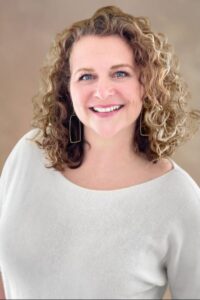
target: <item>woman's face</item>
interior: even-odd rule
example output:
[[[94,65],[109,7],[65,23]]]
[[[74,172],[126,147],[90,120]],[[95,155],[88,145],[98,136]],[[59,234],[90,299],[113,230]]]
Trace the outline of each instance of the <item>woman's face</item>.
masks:
[[[71,77],[70,82],[70,93],[75,113],[84,125],[84,131],[92,130],[102,137],[109,138],[120,132],[121,130],[133,128],[142,108],[142,104],[143,88],[138,79],[139,73],[134,61],[133,53],[130,47],[123,39],[118,36],[111,36],[103,37],[95,36],[85,36],[75,43],[72,49],[70,60]]]

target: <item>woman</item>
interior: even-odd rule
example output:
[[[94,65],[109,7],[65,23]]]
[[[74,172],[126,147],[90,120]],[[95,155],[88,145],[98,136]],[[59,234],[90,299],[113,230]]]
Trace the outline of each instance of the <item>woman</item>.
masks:
[[[170,46],[163,35],[153,33],[147,19],[134,17],[123,12],[118,7],[111,6],[99,9],[91,18],[76,23],[58,35],[50,53],[48,65],[43,68],[43,83],[40,92],[34,100],[35,113],[33,127],[17,144],[6,161],[2,174],[1,187],[0,260],[5,291],[8,298],[33,299],[161,299],[168,283],[174,299],[198,299],[200,292],[199,280],[200,276],[200,189],[190,176],[170,158],[177,147],[193,133],[199,120],[198,111],[189,111],[187,107],[188,92],[177,70],[177,61]]]

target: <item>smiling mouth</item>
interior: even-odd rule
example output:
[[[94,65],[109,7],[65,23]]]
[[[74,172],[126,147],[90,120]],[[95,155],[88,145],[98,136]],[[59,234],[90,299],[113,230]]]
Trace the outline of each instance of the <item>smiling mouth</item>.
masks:
[[[96,113],[110,113],[115,111],[119,111],[123,106],[124,108],[124,105],[113,105],[115,106],[105,107],[90,107],[89,109]]]

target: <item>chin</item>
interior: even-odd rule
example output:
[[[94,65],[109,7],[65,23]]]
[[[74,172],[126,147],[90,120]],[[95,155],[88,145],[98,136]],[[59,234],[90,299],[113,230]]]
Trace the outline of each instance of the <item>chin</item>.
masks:
[[[102,130],[94,130],[97,135],[102,138],[107,139],[113,138],[115,136],[122,131],[122,129],[120,130],[121,129],[115,130],[112,129],[114,128],[110,128],[109,126],[109,128]]]

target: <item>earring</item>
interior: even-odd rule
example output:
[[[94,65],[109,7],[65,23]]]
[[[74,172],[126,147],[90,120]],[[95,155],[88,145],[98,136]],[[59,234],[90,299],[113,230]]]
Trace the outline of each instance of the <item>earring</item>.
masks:
[[[81,142],[81,125],[80,121],[74,112],[73,112],[71,116],[70,115],[69,126],[69,133],[70,143],[77,143]],[[75,135],[75,139],[72,138],[72,127],[74,128],[77,128],[77,131]],[[76,122],[78,121],[78,127],[76,123]],[[73,122],[73,126],[72,126],[72,122]],[[74,121],[72,121],[73,119]]]
[[[145,136],[145,137],[149,135],[143,132],[142,131],[143,126],[142,125],[142,113],[140,113],[139,120],[139,131],[141,136]]]

